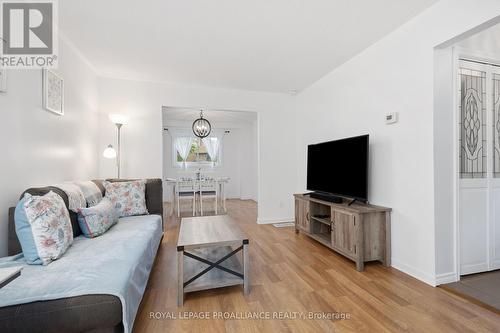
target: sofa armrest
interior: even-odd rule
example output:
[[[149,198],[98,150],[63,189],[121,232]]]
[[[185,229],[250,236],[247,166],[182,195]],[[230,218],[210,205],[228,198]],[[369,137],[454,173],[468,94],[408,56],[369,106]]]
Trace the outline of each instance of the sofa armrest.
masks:
[[[19,241],[18,240],[15,228],[14,215],[15,211],[15,207],[10,207],[9,209],[8,230],[8,254],[9,256],[17,254],[22,252],[21,246]]]
[[[163,187],[162,189],[163,184],[161,179],[148,179],[146,185],[146,203],[148,210],[149,214],[156,214],[161,216],[163,221]]]

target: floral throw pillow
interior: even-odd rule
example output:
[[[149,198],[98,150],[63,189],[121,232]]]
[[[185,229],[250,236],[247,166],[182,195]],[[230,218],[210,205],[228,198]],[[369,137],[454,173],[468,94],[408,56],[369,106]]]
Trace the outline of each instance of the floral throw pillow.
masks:
[[[69,213],[63,200],[59,195],[51,191],[43,196],[33,196],[27,193],[23,197],[16,207],[15,214],[15,220],[16,232],[22,248],[25,259],[28,264],[37,264],[48,265],[50,262],[59,258],[64,254],[73,241],[73,232],[71,223]]]
[[[111,227],[119,221],[113,205],[109,198],[103,198],[97,205],[87,208],[82,208],[78,210],[78,222],[81,230],[85,237],[92,238],[102,235]]]
[[[109,199],[113,205],[118,216],[118,217],[122,217],[148,214],[146,203],[145,193],[146,181],[144,180],[138,180],[134,181],[114,182],[103,181],[103,185],[105,188],[105,197]]]

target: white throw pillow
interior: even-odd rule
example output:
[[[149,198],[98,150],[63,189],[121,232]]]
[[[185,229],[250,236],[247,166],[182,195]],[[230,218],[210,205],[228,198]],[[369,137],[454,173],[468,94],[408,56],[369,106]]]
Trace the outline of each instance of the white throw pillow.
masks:
[[[28,264],[41,264],[46,265],[62,256],[73,242],[73,232],[69,213],[63,200],[59,195],[51,191],[43,196],[32,196],[27,192],[17,206],[15,213],[15,220],[16,232],[22,248],[24,256]]]
[[[134,181],[112,182],[104,181],[103,185],[105,188],[105,197],[110,199],[118,216],[122,217],[148,214],[145,195],[146,180],[138,180]]]

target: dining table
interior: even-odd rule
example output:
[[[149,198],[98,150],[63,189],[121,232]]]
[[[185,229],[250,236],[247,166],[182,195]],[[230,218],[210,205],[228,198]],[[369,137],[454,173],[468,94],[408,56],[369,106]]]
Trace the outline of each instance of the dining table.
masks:
[[[194,177],[180,178],[166,178],[164,181],[165,185],[171,189],[172,197],[172,203],[170,206],[169,216],[174,215],[174,209],[176,197],[176,188],[178,185],[179,181],[188,181],[199,182],[204,180],[203,176],[199,180]],[[215,177],[216,186],[218,186],[218,190],[220,202],[222,203],[222,207],[225,213],[227,213],[226,202],[226,195],[225,188],[226,184],[230,182],[230,177]]]

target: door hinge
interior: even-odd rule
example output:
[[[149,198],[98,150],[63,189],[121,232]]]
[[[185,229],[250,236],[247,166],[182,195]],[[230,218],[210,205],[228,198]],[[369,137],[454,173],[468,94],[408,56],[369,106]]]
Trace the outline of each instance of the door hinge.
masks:
[[[354,253],[356,253],[356,245],[354,245]]]

